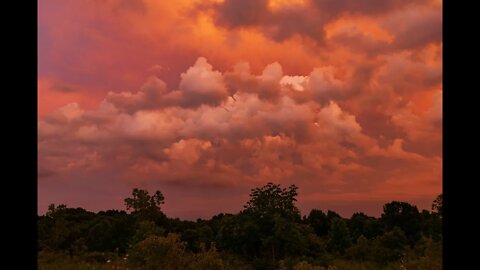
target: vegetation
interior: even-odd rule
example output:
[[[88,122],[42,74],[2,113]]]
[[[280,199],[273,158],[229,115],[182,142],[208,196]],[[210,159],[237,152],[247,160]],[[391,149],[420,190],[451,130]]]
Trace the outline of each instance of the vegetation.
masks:
[[[64,205],[51,205],[46,214],[38,217],[38,257],[39,269],[201,269],[205,270],[226,269],[336,270],[377,269],[426,269],[431,270],[442,269],[442,194],[432,203],[432,211],[418,211],[417,207],[404,202],[392,202],[385,204],[381,218],[370,217],[362,213],[356,213],[347,219],[330,210],[325,213],[317,208],[302,218],[296,205],[297,187],[293,185],[287,188],[271,183],[262,187],[253,189],[243,211],[237,214],[219,214],[208,220],[186,221],[166,217],[160,209],[165,200],[160,190],[151,195],[146,190],[134,189],[130,198],[125,199],[126,208],[132,212],[112,210],[93,213],[81,208],[69,208]]]

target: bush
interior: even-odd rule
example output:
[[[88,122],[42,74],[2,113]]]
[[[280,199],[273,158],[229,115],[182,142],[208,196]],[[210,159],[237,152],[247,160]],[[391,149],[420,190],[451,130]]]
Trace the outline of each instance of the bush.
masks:
[[[185,243],[180,241],[180,237],[176,234],[171,233],[165,237],[161,237],[153,235],[135,245],[131,251],[130,254],[129,262],[135,267],[143,269],[163,269],[168,270],[185,269],[187,266],[185,247]]]
[[[205,246],[206,245],[202,243],[200,247],[201,251],[200,253],[194,255],[193,261],[190,265],[190,269],[195,270],[220,270],[225,269],[224,264],[218,253],[214,244],[212,244],[209,250],[206,250]]]
[[[380,263],[385,264],[392,261],[398,261],[403,255],[406,250],[406,246],[408,245],[408,241],[406,236],[404,232],[398,227],[394,227],[394,229],[387,232],[378,238],[373,241],[373,254],[376,261]]]
[[[357,239],[357,240],[355,244],[348,248],[346,253],[347,257],[348,258],[361,261],[369,260],[372,256],[371,255],[372,251],[371,246],[371,242],[366,238],[362,235]]]

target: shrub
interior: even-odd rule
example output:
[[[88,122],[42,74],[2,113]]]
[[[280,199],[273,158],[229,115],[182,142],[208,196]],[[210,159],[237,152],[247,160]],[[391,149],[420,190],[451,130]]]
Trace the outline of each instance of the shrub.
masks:
[[[145,269],[161,269],[170,270],[185,269],[187,265],[185,258],[186,256],[185,247],[185,243],[181,242],[179,236],[176,234],[171,233],[165,237],[161,237],[153,235],[135,245],[131,251],[129,261],[134,267]]]

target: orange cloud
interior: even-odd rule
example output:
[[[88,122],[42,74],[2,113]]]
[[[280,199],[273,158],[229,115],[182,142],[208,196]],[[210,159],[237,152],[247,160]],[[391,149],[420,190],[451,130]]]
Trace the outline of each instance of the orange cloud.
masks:
[[[121,207],[121,193],[126,195],[133,186],[160,188],[174,197],[166,208],[173,215],[191,218],[217,213],[215,204],[203,194],[219,198],[225,211],[238,211],[251,188],[269,181],[300,186],[300,199],[303,212],[313,207],[340,207],[341,212],[363,211],[376,214],[382,203],[393,199],[411,201],[425,208],[441,190],[442,136],[442,61],[441,2],[428,0],[328,1],[241,0],[207,1],[190,0],[172,1],[69,1],[47,0],[39,3],[38,81],[39,113],[38,145],[39,159],[39,207],[43,209],[53,200],[90,207]],[[74,197],[67,199],[63,194],[77,190]],[[189,204],[174,196],[190,196]],[[353,201],[359,209],[344,206]]]

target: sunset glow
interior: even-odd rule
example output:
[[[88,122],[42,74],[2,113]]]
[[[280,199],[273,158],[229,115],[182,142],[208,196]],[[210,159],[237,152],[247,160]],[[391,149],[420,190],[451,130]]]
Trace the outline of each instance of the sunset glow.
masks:
[[[43,214],[50,203],[64,203],[71,207],[83,207],[89,210],[124,209],[123,199],[136,187],[163,192],[166,204],[162,208],[168,216],[188,219],[207,218],[220,212],[238,212],[247,200],[251,188],[270,182],[299,186],[298,204],[303,215],[312,209],[333,209],[345,216],[361,211],[374,216],[382,212],[382,204],[395,200],[406,201],[428,210],[436,196],[442,192],[442,2],[435,0],[374,0],[370,1],[298,0],[215,0],[143,1],[46,0],[38,2],[38,211]]]

